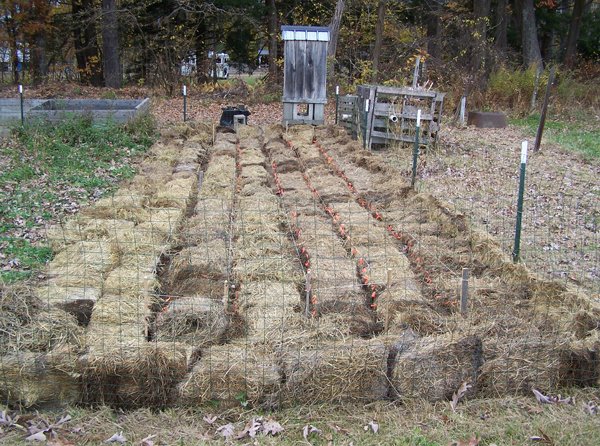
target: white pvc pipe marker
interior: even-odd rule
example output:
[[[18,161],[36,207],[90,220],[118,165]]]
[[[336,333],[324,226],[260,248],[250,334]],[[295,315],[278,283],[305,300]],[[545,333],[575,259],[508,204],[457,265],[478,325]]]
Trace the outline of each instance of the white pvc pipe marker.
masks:
[[[417,111],[417,115],[416,126],[419,127],[420,127],[421,115],[421,111],[419,108]]]
[[[183,85],[183,96],[186,96],[187,94],[187,89],[186,85]]]
[[[521,153],[521,163],[526,165],[527,159],[528,142],[524,141],[522,142]]]
[[[370,100],[368,99],[366,99],[365,104],[365,112],[368,112],[369,110],[370,104]]]
[[[21,83],[18,88],[19,94],[23,94],[23,86]]]
[[[336,95],[339,95],[339,90],[340,92],[339,87],[340,86],[336,86],[336,90],[334,91],[336,91]]]

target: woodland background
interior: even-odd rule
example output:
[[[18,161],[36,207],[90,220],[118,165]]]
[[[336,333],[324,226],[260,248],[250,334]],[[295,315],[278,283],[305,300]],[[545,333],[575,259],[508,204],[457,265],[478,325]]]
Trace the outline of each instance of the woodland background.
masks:
[[[40,84],[49,79],[75,81],[85,85],[119,88],[125,85],[160,87],[172,95],[182,83],[210,83],[208,51],[228,51],[235,72],[251,72],[257,67],[259,50],[268,50],[268,84],[280,82],[282,61],[281,25],[292,24],[332,26],[332,39],[329,50],[330,78],[342,86],[350,87],[360,83],[373,82],[402,85],[409,82],[417,55],[426,63],[422,78],[468,94],[487,89],[491,79],[497,89],[517,81],[514,73],[529,72],[529,80],[537,70],[549,64],[560,64],[563,71],[581,79],[598,77],[600,52],[600,2],[596,0],[374,0],[220,0],[208,1],[173,0],[0,0],[0,57],[2,82]],[[182,78],[181,63],[195,57],[198,63],[191,77]]]

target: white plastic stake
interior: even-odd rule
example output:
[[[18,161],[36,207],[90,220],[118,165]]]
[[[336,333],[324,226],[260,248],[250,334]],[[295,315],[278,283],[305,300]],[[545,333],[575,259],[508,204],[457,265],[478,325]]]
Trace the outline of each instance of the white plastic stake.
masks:
[[[523,141],[522,143],[521,152],[521,162],[522,164],[526,164],[527,160],[528,142],[527,141]]]
[[[369,112],[370,104],[370,100],[368,99],[366,99],[365,104],[365,112]]]
[[[460,106],[460,124],[463,125],[465,124],[466,106],[466,96],[462,96]]]
[[[419,108],[417,111],[417,115],[416,126],[419,127],[420,127],[421,115],[421,111]]]
[[[23,85],[20,84],[18,88],[19,94],[23,94]]]
[[[336,91],[336,95],[339,95],[339,86],[336,86],[336,90],[334,91]]]
[[[187,96],[187,89],[186,85],[183,85],[183,96]]]

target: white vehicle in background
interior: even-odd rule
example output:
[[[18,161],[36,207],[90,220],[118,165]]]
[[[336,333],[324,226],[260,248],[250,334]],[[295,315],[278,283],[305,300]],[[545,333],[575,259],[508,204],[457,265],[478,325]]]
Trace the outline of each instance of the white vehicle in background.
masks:
[[[216,77],[219,79],[228,79],[230,67],[229,66],[229,55],[226,53],[216,53],[216,60],[213,66],[213,62],[214,54],[211,50],[208,54],[208,57],[211,63],[210,64],[211,68],[209,70],[211,77],[215,76],[214,70],[216,69]]]

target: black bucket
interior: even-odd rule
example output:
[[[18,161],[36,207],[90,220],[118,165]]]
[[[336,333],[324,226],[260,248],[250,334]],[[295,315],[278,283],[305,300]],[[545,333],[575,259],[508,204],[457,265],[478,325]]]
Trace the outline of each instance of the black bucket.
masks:
[[[229,106],[222,108],[222,114],[220,120],[220,126],[234,128],[234,115],[242,115],[246,116],[246,121],[251,112],[243,105],[235,107]]]

